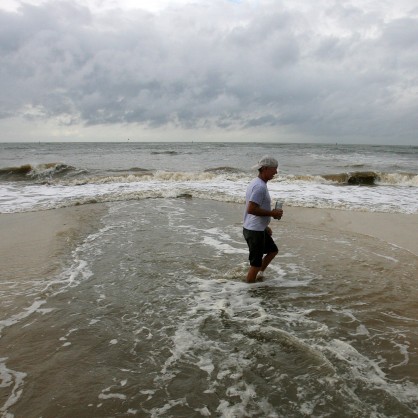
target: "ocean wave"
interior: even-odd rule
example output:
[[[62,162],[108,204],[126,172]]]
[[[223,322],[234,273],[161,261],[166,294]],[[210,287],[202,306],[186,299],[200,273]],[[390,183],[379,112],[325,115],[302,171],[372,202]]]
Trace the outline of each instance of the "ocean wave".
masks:
[[[32,166],[29,164],[28,164],[16,167],[9,167],[0,169],[0,178],[4,180],[15,180],[24,179],[32,169]]]
[[[154,181],[169,182],[167,183],[192,181],[203,182],[212,181],[216,179],[236,182],[249,181],[253,175],[234,167],[228,166],[222,166],[205,169],[204,171],[176,171],[152,170],[139,167],[134,167],[127,169],[111,169],[104,171],[89,171],[59,162],[52,162],[35,165],[27,164],[15,167],[0,168],[0,181],[23,181],[46,182],[50,184],[74,185],[120,183],[128,183]],[[339,185],[384,186],[401,186],[418,187],[418,175],[414,173],[366,171],[355,171],[351,172],[312,175],[310,174],[281,174],[275,177],[271,182],[332,184]]]
[[[172,155],[174,156],[179,155],[179,152],[175,151],[172,151],[169,150],[165,151],[153,151],[149,154],[154,155]]]
[[[225,166],[220,166],[222,167],[217,167],[211,168],[204,170],[204,172],[218,174],[243,174],[245,173],[241,170],[233,167]]]
[[[357,169],[366,167],[366,164],[360,163],[356,163],[358,164],[348,164],[341,167],[348,168]]]
[[[69,185],[43,183],[36,185],[27,185],[22,188],[18,184],[3,187],[1,192],[9,197],[0,202],[0,212],[4,213],[51,209],[63,207],[100,203],[160,198],[193,198],[243,204],[245,200],[246,181],[237,182],[228,180],[222,181],[216,179],[212,181],[181,181],[177,182],[157,181],[140,181],[129,183],[111,183],[77,185],[73,186]],[[332,184],[293,183],[275,182],[268,187],[273,200],[279,198],[285,202],[285,206],[310,207],[375,212],[412,213],[418,213],[418,208],[415,195],[406,188],[394,187],[375,187],[371,189],[360,187],[353,189],[346,187],[336,187]]]
[[[385,185],[408,186],[418,186],[418,175],[414,173],[389,173],[369,171],[358,171],[354,172],[316,175],[289,175],[284,177],[280,177],[279,180],[284,181],[309,182],[322,183],[324,182],[345,185],[359,185],[374,186]]]
[[[377,174],[372,172],[359,172],[355,173],[338,173],[332,174],[312,175],[308,174],[302,175],[293,175],[281,176],[277,178],[277,181],[294,182],[323,183],[330,184],[353,185],[363,184],[364,185],[374,185],[377,178]]]
[[[196,181],[201,182],[213,180],[216,176],[216,174],[204,172],[197,173],[193,172],[179,172],[157,171],[154,172],[146,170],[141,172],[131,173],[127,173],[120,175],[104,175],[84,177],[67,180],[66,179],[59,181],[59,185],[67,185],[72,186],[90,184],[132,183],[139,182],[150,182],[155,181],[171,183]]]
[[[418,175],[413,173],[381,173],[378,180],[377,184],[386,185],[394,185],[413,186],[418,187]]]
[[[86,180],[78,179],[63,179],[59,181],[20,184],[16,183],[0,185],[0,194],[6,197],[0,203],[0,212],[13,212],[50,209],[65,206],[82,205],[92,203],[155,198],[166,198],[189,197],[228,202],[244,203],[246,186],[253,176],[240,176],[239,180],[211,173],[153,172],[141,176],[133,174],[129,176],[91,177]],[[277,179],[269,183],[270,194],[273,200],[280,198],[288,206],[327,208],[350,210],[409,213],[418,213],[416,194],[411,192],[410,187],[388,186],[358,187],[342,186],[326,180],[313,182]]]
[[[115,169],[109,170],[110,172],[121,173],[139,172],[142,173],[151,172],[149,171],[151,170],[140,167],[132,167],[128,169]]]
[[[364,172],[356,172],[335,174],[323,175],[322,177],[328,180],[338,183],[350,185],[374,185],[376,181],[379,177],[378,173],[371,171],[366,171]]]
[[[85,170],[77,170],[76,168],[66,164],[53,162],[54,163],[44,163],[35,165],[27,164],[21,166],[1,168],[0,171],[0,179],[4,181],[18,181],[39,180],[55,178],[66,175],[71,172],[75,172],[79,173]]]

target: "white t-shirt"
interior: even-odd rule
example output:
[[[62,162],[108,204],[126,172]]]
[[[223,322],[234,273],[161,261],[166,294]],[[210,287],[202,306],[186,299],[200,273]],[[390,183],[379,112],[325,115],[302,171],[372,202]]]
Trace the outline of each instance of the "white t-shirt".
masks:
[[[250,201],[255,203],[265,210],[271,210],[271,199],[268,191],[266,182],[265,182],[258,177],[251,181],[247,188],[246,195],[246,206],[244,216],[244,228],[255,231],[264,231],[270,222],[272,217],[269,216],[256,216],[248,213],[247,208]]]

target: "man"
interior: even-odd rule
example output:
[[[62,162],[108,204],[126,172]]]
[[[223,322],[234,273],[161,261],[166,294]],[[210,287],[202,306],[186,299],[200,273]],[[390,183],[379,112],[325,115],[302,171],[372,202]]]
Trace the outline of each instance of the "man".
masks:
[[[249,256],[250,266],[247,275],[247,282],[252,283],[256,281],[257,275],[261,278],[266,268],[278,253],[278,248],[272,238],[272,231],[269,225],[271,217],[279,219],[283,216],[283,209],[277,209],[271,210],[271,200],[267,186],[267,182],[273,178],[277,172],[278,163],[276,159],[264,155],[254,168],[258,169],[258,177],[251,181],[247,188],[246,195],[246,207],[244,216],[243,233],[249,248]]]

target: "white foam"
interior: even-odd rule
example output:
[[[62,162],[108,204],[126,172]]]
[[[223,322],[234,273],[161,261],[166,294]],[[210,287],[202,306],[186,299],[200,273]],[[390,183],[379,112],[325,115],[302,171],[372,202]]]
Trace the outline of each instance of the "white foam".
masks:
[[[0,334],[4,327],[8,327],[14,325],[24,319],[28,317],[39,310],[40,306],[41,306],[46,303],[46,302],[47,301],[38,299],[33,302],[32,305],[26,308],[21,312],[12,316],[9,318],[0,321]]]
[[[202,407],[204,408],[198,408],[194,410],[199,413],[200,413],[201,416],[211,416],[211,414],[208,408],[206,407]]]
[[[394,346],[399,349],[400,354],[404,357],[404,360],[396,364],[390,366],[389,369],[398,368],[396,367],[405,366],[409,363],[409,351],[410,345],[406,343],[402,344],[398,343],[395,343]]]
[[[356,333],[352,333],[349,335],[356,336],[369,336],[370,334],[366,326],[362,324],[358,326],[356,330]]]
[[[202,370],[204,371],[210,376],[214,370],[215,367],[213,363],[211,358],[210,358],[209,354],[202,356],[197,363],[198,367]]]
[[[230,245],[226,243],[224,243],[212,237],[204,236],[202,240],[203,244],[210,246],[218,250],[219,253],[230,254],[236,254],[238,253],[245,254],[248,252],[247,251],[243,249],[239,249]]]
[[[100,399],[106,400],[109,399],[117,399],[126,400],[127,398],[127,396],[123,394],[117,393],[105,393],[107,394],[102,393],[98,395],[99,400]]]
[[[186,399],[184,398],[180,398],[182,399],[172,400],[168,401],[166,404],[161,407],[157,408],[153,408],[150,412],[151,416],[151,418],[158,418],[162,417],[167,416],[168,411],[172,408],[179,405],[186,405],[187,403]]]
[[[382,312],[381,314],[388,317],[403,321],[412,322],[417,322],[418,324],[418,319],[414,318],[407,317],[396,314],[392,312]]]
[[[207,338],[201,330],[206,318],[222,317],[229,329],[229,338],[236,341],[237,346],[245,345],[250,346],[247,338],[259,338],[274,341],[284,341],[285,346],[304,352],[308,352],[312,362],[319,365],[324,373],[334,373],[334,368],[320,351],[285,331],[265,324],[273,318],[263,307],[259,298],[249,291],[252,287],[245,283],[225,280],[221,281],[214,280],[188,279],[189,292],[194,298],[188,303],[189,309],[182,322],[178,323],[172,339],[171,355],[166,361],[157,380],[160,386],[161,381],[168,382],[175,377],[178,370],[177,362],[184,361],[194,364],[207,373],[209,386],[205,393],[223,393],[216,389],[221,385],[225,386],[224,398],[220,397],[217,412],[226,417],[240,416],[248,412],[249,408],[264,416],[277,416],[276,409],[267,399],[260,398],[255,387],[242,378],[246,371],[254,367],[254,358],[248,354],[247,350],[231,350],[229,342],[226,355],[222,340]],[[303,313],[294,314],[294,320],[303,322]],[[170,402],[164,406],[164,413],[168,412],[174,404]],[[229,402],[229,397],[234,397],[234,403]],[[160,407],[157,412],[163,413]],[[212,375],[216,369],[216,376]],[[216,368],[214,363],[216,357]]]
[[[402,381],[398,382],[387,379],[385,374],[379,366],[378,362],[368,358],[363,355],[352,346],[346,342],[334,339],[328,343],[324,350],[329,352],[348,366],[345,372],[352,376],[346,379],[349,383],[359,381],[368,386],[381,389],[398,399],[403,404],[413,404],[417,405],[418,399],[418,392],[415,384],[408,381]],[[415,412],[418,412],[418,408],[415,408]],[[398,365],[393,366],[397,367]]]
[[[2,417],[7,418],[13,418],[14,415],[8,412],[10,407],[17,403],[23,391],[24,380],[27,375],[25,373],[12,370],[7,367],[5,362],[8,358],[0,358],[0,388],[10,388],[9,394],[6,400],[0,409],[1,414],[2,412]]]
[[[158,172],[155,176],[127,178],[112,178],[112,181],[99,181],[95,183],[75,184],[22,184],[14,183],[0,185],[0,213],[48,209],[92,202],[102,202],[165,197],[169,198],[186,195],[222,201],[243,203],[246,189],[249,178],[232,179],[207,173],[186,173]],[[368,187],[358,186],[342,187],[327,183],[283,181],[272,180],[269,184],[270,193],[273,199],[279,198],[286,201],[286,205],[308,207],[333,208],[354,210],[411,213],[418,213],[418,194],[411,192],[411,187],[398,187],[382,185],[377,187]]]

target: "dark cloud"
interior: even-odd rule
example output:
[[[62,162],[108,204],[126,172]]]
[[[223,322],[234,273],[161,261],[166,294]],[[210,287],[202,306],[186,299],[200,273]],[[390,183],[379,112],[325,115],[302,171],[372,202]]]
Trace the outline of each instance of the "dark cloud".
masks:
[[[34,119],[58,118],[65,125],[138,124],[152,128],[170,126],[204,129],[214,128],[233,129],[288,127],[304,136],[381,138],[402,134],[405,140],[414,137],[417,130],[418,92],[417,67],[418,15],[390,19],[345,3],[318,10],[312,16],[307,11],[286,9],[281,1],[257,8],[248,5],[217,2],[187,5],[152,14],[143,10],[125,11],[118,9],[97,13],[75,3],[51,1],[40,6],[23,5],[17,12],[0,12],[0,119],[18,115]]]

